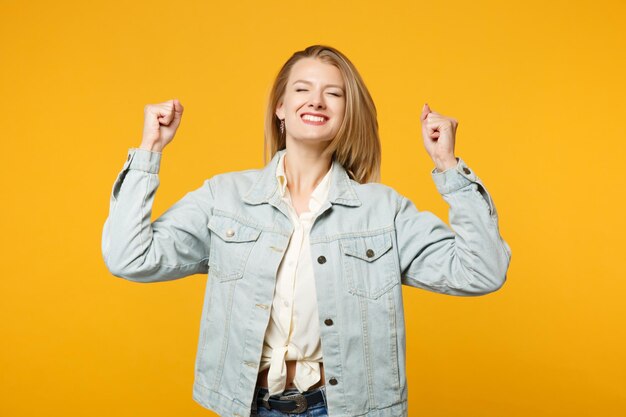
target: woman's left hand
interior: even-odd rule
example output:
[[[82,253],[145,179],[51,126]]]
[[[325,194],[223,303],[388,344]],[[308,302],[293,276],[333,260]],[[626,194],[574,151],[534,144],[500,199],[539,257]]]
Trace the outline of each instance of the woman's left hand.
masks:
[[[422,125],[422,131],[425,147],[431,158],[440,172],[457,165],[457,161],[454,154],[455,136],[458,124],[457,120],[453,118],[444,116],[436,112],[432,111],[426,102],[423,108],[420,118]]]

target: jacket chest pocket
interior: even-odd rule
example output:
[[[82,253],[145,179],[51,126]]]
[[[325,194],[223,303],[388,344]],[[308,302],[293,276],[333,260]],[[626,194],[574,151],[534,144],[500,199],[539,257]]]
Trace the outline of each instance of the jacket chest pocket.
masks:
[[[349,292],[356,295],[372,299],[378,298],[396,284],[395,262],[393,258],[394,254],[392,250],[392,238],[390,232],[385,231],[374,235],[340,238],[340,242],[344,274]]]
[[[241,222],[236,219],[227,216],[214,214],[209,220],[208,227],[213,233],[212,234],[209,256],[209,266],[212,276],[217,277],[219,281],[228,281],[242,278],[251,252],[255,243],[260,236],[261,230]]]

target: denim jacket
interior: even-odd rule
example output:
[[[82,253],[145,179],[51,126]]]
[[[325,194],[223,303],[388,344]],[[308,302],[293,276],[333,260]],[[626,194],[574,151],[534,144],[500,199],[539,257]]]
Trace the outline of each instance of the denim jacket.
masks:
[[[392,188],[379,183],[360,184],[350,178],[340,163],[334,163],[328,199],[313,222],[310,233],[310,248],[314,271],[329,416],[407,417],[406,335],[401,284],[454,296],[478,296],[498,290],[505,282],[512,251],[500,235],[495,203],[482,182],[460,157],[457,166],[442,172],[431,171],[432,180],[449,207],[449,218],[452,229],[431,212],[418,210],[413,203]],[[275,173],[280,150],[264,168],[218,174],[204,181],[200,187],[189,192],[151,223],[152,205],[159,182],[160,153],[130,147],[128,157],[113,186],[109,214],[103,226],[102,253],[107,268],[115,276],[142,283],[172,280],[195,274],[208,274],[194,371],[193,400],[222,416],[250,417],[266,327],[269,321],[277,271],[294,228],[285,203],[281,200]]]

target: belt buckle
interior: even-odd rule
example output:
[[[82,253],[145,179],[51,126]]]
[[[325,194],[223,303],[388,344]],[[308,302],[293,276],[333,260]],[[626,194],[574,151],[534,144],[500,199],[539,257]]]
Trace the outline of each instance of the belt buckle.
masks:
[[[294,393],[287,395],[282,396],[278,399],[283,400],[291,400],[296,402],[296,408],[288,412],[292,413],[301,413],[307,410],[308,406],[306,398],[300,393]]]

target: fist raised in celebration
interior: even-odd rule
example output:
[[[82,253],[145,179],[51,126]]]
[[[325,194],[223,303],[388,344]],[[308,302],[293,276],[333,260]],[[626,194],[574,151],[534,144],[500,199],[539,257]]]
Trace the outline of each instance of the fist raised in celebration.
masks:
[[[426,150],[440,172],[457,165],[457,161],[454,153],[455,137],[458,124],[457,120],[453,118],[445,116],[431,110],[426,102],[423,108],[420,118],[422,125],[422,133]]]
[[[144,119],[143,138],[140,148],[155,151],[161,152],[166,145],[172,141],[180,124],[184,108],[178,99],[173,99],[162,103],[154,104],[149,104],[144,107]]]

